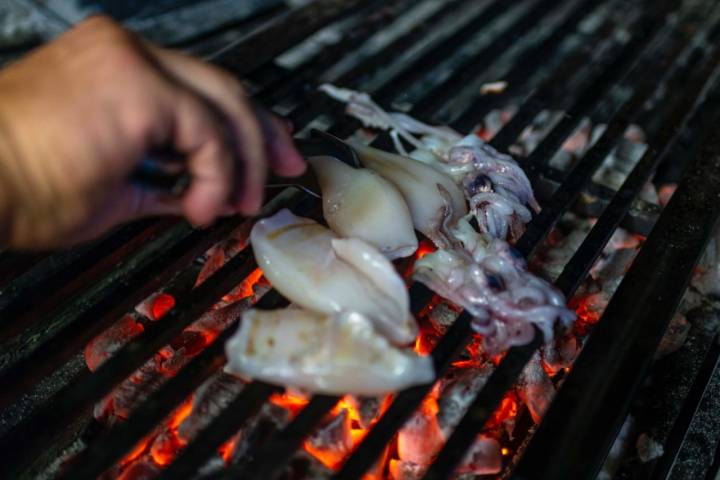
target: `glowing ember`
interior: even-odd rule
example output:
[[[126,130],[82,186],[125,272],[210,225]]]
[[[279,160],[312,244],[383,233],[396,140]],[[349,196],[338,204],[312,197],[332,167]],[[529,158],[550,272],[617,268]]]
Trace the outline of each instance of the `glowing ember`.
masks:
[[[292,417],[293,417],[309,403],[309,401],[306,397],[286,391],[282,394],[276,393],[271,396],[269,400],[272,404],[283,408],[289,411]]]
[[[233,437],[233,438],[225,443],[219,447],[218,452],[226,464],[229,464],[232,458],[233,452],[237,443],[237,437]]]
[[[263,276],[263,272],[260,268],[256,268],[241,284],[228,294],[223,297],[223,301],[228,302],[234,302],[241,299],[253,296],[254,292],[253,288],[260,280]]]
[[[518,412],[518,403],[516,395],[512,392],[506,394],[497,410],[493,414],[488,421],[486,425],[487,429],[498,429],[503,428],[506,422],[514,420]]]
[[[165,293],[163,293],[156,296],[152,304],[151,308],[152,318],[155,320],[159,320],[169,311],[175,306],[176,302],[173,296]]]

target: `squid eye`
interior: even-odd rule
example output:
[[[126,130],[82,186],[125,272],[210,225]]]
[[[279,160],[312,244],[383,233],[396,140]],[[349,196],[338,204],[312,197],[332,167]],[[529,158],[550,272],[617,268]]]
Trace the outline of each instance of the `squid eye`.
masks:
[[[487,281],[490,288],[496,291],[503,290],[505,287],[504,283],[501,277],[493,274],[487,274]]]
[[[470,192],[475,193],[492,191],[492,181],[488,176],[483,174],[479,174],[471,181],[467,187]]]

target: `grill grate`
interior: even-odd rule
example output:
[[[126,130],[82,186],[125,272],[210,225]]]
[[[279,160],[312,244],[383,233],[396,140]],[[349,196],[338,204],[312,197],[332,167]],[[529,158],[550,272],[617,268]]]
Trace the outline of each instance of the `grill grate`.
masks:
[[[322,0],[286,14],[237,45],[228,46],[214,60],[258,83],[254,95],[266,104],[290,105],[288,116],[299,131],[323,118],[330,119],[329,132],[342,137],[352,136],[362,125],[344,116],[342,107],[314,89],[317,77],[350,88],[364,89],[387,108],[444,66],[455,51],[481,31],[493,32],[490,41],[457,61],[449,75],[421,90],[407,113],[428,121],[445,121],[465,132],[492,109],[522,98],[519,110],[490,143],[504,152],[543,109],[564,108],[566,115],[521,163],[536,183],[549,180],[553,190],[541,199],[542,208],[516,246],[523,255],[531,258],[563,214],[573,208],[581,195],[590,196],[601,208],[598,221],[555,283],[569,297],[574,293],[619,225],[634,225],[649,238],[564,383],[513,475],[519,478],[593,478],[610,447],[661,337],[679,302],[693,268],[719,216],[709,200],[720,194],[718,138],[693,142],[702,149],[664,212],[634,209],[639,192],[660,165],[669,159],[687,127],[696,133],[713,129],[720,90],[715,83],[720,51],[712,45],[720,31],[717,8],[694,4],[585,0],[567,6],[548,0],[527,1],[509,10],[504,1],[453,0],[335,78],[324,78],[325,72],[412,7],[411,1],[373,2]],[[178,303],[161,323],[144,321],[145,330],[94,372],[83,371],[0,438],[0,450],[6,453],[0,472],[9,478],[31,465],[39,449],[46,448],[70,421],[79,417],[257,268],[249,248],[239,253],[198,288],[192,288],[200,266],[192,261],[247,221],[239,218],[224,220],[208,230],[195,231],[181,221],[141,222],[85,247],[40,258],[32,262],[5,253],[0,265],[19,274],[3,281],[0,296],[0,339],[13,354],[2,357],[0,406],[12,405],[46,376],[80,352],[85,344],[158,288],[173,293]],[[133,411],[130,421],[117,425],[98,438],[67,467],[65,478],[94,478],[108,469],[149,433],[225,362],[223,343],[237,328],[237,321]],[[428,479],[448,477],[541,343],[539,332],[530,344],[510,349],[490,377],[424,477]],[[252,445],[246,463],[226,469],[226,478],[274,478],[340,398],[318,394],[288,425]],[[277,387],[254,381],[163,470],[161,478],[187,478],[259,411]],[[426,384],[400,392],[333,478],[360,479],[433,387]],[[647,130],[649,148],[616,193],[594,183],[592,177],[631,123],[651,116],[660,119]],[[569,173],[551,167],[549,161],[585,116],[602,116],[606,110],[607,130]],[[273,66],[271,59],[329,24],[355,18],[351,33],[290,71]],[[470,315],[463,312],[430,353],[440,376],[471,338]],[[711,354],[684,409],[686,419],[673,429],[670,454],[657,471],[668,473],[717,358]],[[468,94],[466,86],[482,82],[492,66],[510,83],[505,93],[488,98]],[[266,215],[286,205],[306,214],[318,208],[315,201],[295,192],[282,192],[265,206]],[[419,314],[432,299],[432,293],[420,284],[410,286],[412,313]],[[504,55],[517,38],[539,34],[540,41],[521,45],[515,55]],[[276,307],[287,303],[273,290],[257,306]],[[370,144],[380,148],[392,147],[390,135],[380,133]],[[386,67],[400,56],[407,60],[383,77]],[[446,24],[454,25],[421,44],[434,29]],[[38,303],[37,288],[57,293]],[[458,112],[446,108],[450,103],[463,104]],[[590,26],[582,24],[593,16],[601,19]],[[663,99],[663,89],[680,94]],[[630,38],[617,33],[624,27]]]

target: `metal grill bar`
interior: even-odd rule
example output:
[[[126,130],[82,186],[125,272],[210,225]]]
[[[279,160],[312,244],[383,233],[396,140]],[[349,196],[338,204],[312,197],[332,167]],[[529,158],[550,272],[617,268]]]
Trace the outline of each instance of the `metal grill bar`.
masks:
[[[266,465],[261,461],[254,462],[239,476],[249,476],[254,477],[259,475],[263,478],[269,478],[284,466],[285,460],[289,459],[289,455],[294,452],[294,448],[285,448],[281,451],[287,456],[278,456],[278,448],[274,445],[285,444],[279,440],[271,444],[270,448],[263,449],[255,458],[272,457],[273,461]],[[319,397],[316,404],[314,399],[307,408],[312,412],[306,416],[300,417],[288,427],[294,432],[303,432],[302,438],[307,436],[324,415],[332,408],[335,402],[330,402],[324,397]],[[375,434],[386,436],[388,440],[402,424],[401,416],[407,412],[412,411],[411,405],[418,406],[428,389],[418,389],[405,397],[407,400],[399,402],[396,407],[401,414],[395,417],[400,420],[400,424],[394,425],[389,424],[383,433],[379,428]],[[554,47],[553,42],[547,42],[541,44],[533,50],[536,53],[543,50]],[[377,438],[367,443],[370,445],[380,445],[380,449],[376,449],[378,456],[382,451],[384,442]],[[468,319],[464,319],[461,323],[464,325],[464,335],[460,338],[468,338],[470,332]],[[496,40],[488,47],[484,50],[485,54],[491,53],[493,49],[498,47],[502,43]],[[416,314],[428,301],[424,301],[419,304],[419,307],[413,310]],[[573,15],[569,15],[574,24],[578,19]],[[569,27],[569,22],[562,23],[564,29]],[[189,466],[183,470],[186,473],[192,470]],[[447,85],[445,84],[440,86],[440,91],[444,90]],[[529,15],[522,18],[526,20],[532,17]],[[540,12],[531,12],[533,17]],[[417,284],[416,289],[425,288]],[[226,424],[227,419],[223,419],[222,424]],[[411,295],[412,298],[417,298],[419,295]],[[514,32],[510,31],[506,31],[506,35]],[[459,346],[454,350],[457,352],[461,346]],[[505,37],[501,37],[501,40],[506,41]],[[431,94],[426,98],[433,98]],[[182,472],[179,468],[176,472]],[[277,434],[274,438],[280,437]],[[573,14],[577,14],[577,9]],[[360,454],[358,458],[363,457]],[[169,475],[168,478],[174,478]],[[196,468],[199,464],[194,465]],[[475,61],[479,61],[476,57]],[[391,414],[388,418],[392,418]],[[583,4],[584,7],[588,6]]]
[[[345,33],[341,41],[324,49],[314,58],[293,71],[286,76],[276,79],[276,81],[263,83],[262,88],[253,96],[263,104],[272,104],[293,93],[297,94],[303,92],[302,85],[310,85],[326,71],[328,65],[333,65],[360,46],[366,41],[416,2],[405,0],[394,5],[389,9],[392,11],[385,11],[382,15],[372,14],[372,10],[376,10],[378,6],[383,7],[381,2],[376,2],[368,8],[369,19],[358,28]],[[452,2],[442,7],[441,12],[451,13],[456,7]],[[388,10],[387,6],[383,10]]]
[[[611,118],[608,122],[608,127],[603,133],[601,137],[567,175],[563,182],[552,196],[543,206],[542,211],[527,224],[525,232],[514,247],[527,257],[532,257],[565,211],[580,195],[585,186],[632,122],[640,115],[645,103],[655,91],[654,87],[658,84],[678,55],[690,43],[691,37],[686,37],[666,50],[657,62],[649,61],[638,64],[636,70],[643,72],[643,76],[639,82],[634,93]],[[533,168],[537,165],[547,165],[551,157],[550,151],[554,153],[592,107],[587,107],[584,112],[570,111],[524,162],[528,167]],[[594,94],[594,90],[588,90],[580,103],[587,99],[589,105],[590,99]],[[687,68],[678,73],[686,73]]]
[[[217,53],[210,59],[215,63],[227,69],[240,76],[249,72],[272,60],[277,55],[295,45],[340,17],[351,13],[362,4],[362,0],[318,0],[300,8],[291,11],[271,21],[271,24],[249,36],[241,39],[237,42],[229,45],[221,51]]]
[[[692,270],[718,219],[718,210],[712,206],[720,192],[716,183],[720,175],[719,143],[717,138],[711,138],[685,176],[617,291],[576,362],[562,389],[547,413],[531,445],[518,466],[516,473],[518,478],[559,478],[553,475],[563,471],[573,478],[590,478],[599,467],[628,408],[640,381],[650,364],[658,343],[684,292]],[[556,455],[541,444],[550,440],[554,448],[565,449],[566,459],[561,465],[550,465]],[[553,424],[561,415],[567,431],[560,435]],[[716,108],[718,97],[714,96],[705,108]],[[604,382],[597,382],[597,372],[602,372]],[[610,392],[623,391],[622,399]],[[584,452],[578,452],[578,445],[580,441]],[[593,368],[595,373],[590,375],[588,368]]]
[[[375,450],[378,450],[377,454],[378,454],[382,451],[384,447],[382,446],[384,442],[381,442],[383,441],[379,439],[375,439],[372,442],[368,441],[368,445],[380,445],[380,448]],[[390,428],[387,430],[389,435],[392,436],[397,429],[401,424],[394,428]],[[419,395],[414,399],[418,405],[420,400],[421,402],[423,395]],[[315,423],[321,417],[323,413],[327,413],[325,412],[320,411],[316,414],[319,416],[315,419]],[[408,411],[412,410],[413,409],[407,408],[403,408],[403,410]],[[265,471],[264,469],[263,473],[267,473],[266,469]],[[277,456],[273,457],[277,460]],[[275,462],[278,463],[283,463],[281,462]],[[468,329],[468,334],[469,332],[469,327]],[[353,457],[352,456],[351,461]],[[328,409],[330,408],[329,406]],[[309,434],[309,429],[308,432]]]
[[[122,423],[115,427],[102,438],[94,442],[76,457],[76,462],[64,473],[64,477],[70,479],[93,479],[110,467],[118,460],[135,444],[154,429],[172,410],[178,406],[205,380],[220,369],[226,362],[224,347],[225,343],[235,332],[239,326],[240,312],[238,316],[229,327],[218,336],[213,343],[185,366],[179,374],[171,378],[147,399],[142,405],[132,412],[132,420]],[[256,413],[271,394],[282,389],[260,382],[253,382],[244,389],[233,403],[225,412],[234,411],[242,417],[241,426]],[[280,307],[288,304],[275,292],[268,292],[259,303],[258,307],[271,308]],[[208,449],[210,442],[204,443],[202,435],[188,449],[199,449],[206,460],[215,448]],[[235,429],[226,435],[230,436],[238,430]]]
[[[435,65],[451,55],[460,43],[507,10],[502,1],[496,0],[485,9],[481,11],[458,30],[440,39],[418,58],[412,61],[397,74],[384,77],[384,86],[374,93],[381,102],[388,96],[394,97],[410,85],[427,70],[427,65]],[[335,81],[338,85],[353,88],[358,87],[368,74],[386,65],[398,54],[400,48],[404,49],[414,44],[429,32],[436,22],[428,19],[386,47],[369,61],[362,64],[343,75]],[[308,99],[307,105],[300,105],[287,115],[297,129],[302,129],[322,112],[339,118],[343,116],[342,108],[325,94],[315,91]],[[350,134],[361,125],[353,120],[349,120]]]
[[[180,242],[174,245],[163,242],[159,244],[157,249],[152,248],[142,251],[149,262],[137,265],[141,268],[132,269],[128,275],[116,277],[110,292],[98,299],[82,312],[68,311],[64,314],[73,320],[24,358],[18,360],[0,374],[0,381],[6,382],[6,386],[0,394],[0,406],[6,405],[15,400],[22,391],[56,368],[59,363],[66,361],[82,349],[85,344],[145,298],[166,283],[190,262],[216,242],[225,237],[242,222],[240,218],[229,220],[216,226],[209,232],[192,231],[187,225],[179,223],[176,228],[166,234],[169,241],[173,241],[178,237],[173,233],[179,229],[188,233]]]
[[[217,279],[219,272],[207,281],[213,284],[208,286],[206,290],[193,292],[191,298],[186,303],[182,303],[176,307],[174,311],[176,317],[180,317],[184,323],[173,330],[175,334],[169,334],[159,337],[153,334],[148,337],[144,336],[136,342],[131,342],[132,345],[140,346],[142,353],[138,356],[143,357],[150,354],[162,345],[160,338],[164,339],[171,338],[182,330],[183,326],[188,324],[203,311],[202,309],[212,304],[211,298],[216,299],[222,294],[218,292],[234,282],[230,288],[234,287],[241,275],[237,275],[231,280],[224,281]],[[401,392],[376,427],[369,432],[368,436],[356,453],[346,464],[352,466],[351,462],[355,456],[362,456],[361,450],[365,444],[368,444],[371,437],[374,433],[376,439],[389,438],[400,428],[405,420],[419,404],[429,388],[429,387],[418,387],[418,392],[412,393],[412,389],[405,392]],[[194,467],[200,464],[213,450],[212,445],[218,445],[232,433],[230,423],[225,424],[224,430],[216,427],[222,423],[217,421],[201,433],[201,437],[204,441],[198,446],[193,442],[177,460],[178,467],[171,467],[166,472],[169,476],[176,475],[182,475],[182,472],[194,471]],[[146,429],[152,423],[153,419],[162,418],[173,408],[172,402],[165,401],[160,403],[161,396],[157,396],[158,403],[145,403],[137,410],[137,416],[133,413],[133,418],[129,423],[134,423],[137,419],[137,424],[131,428],[127,426],[127,430],[119,430],[120,433],[114,432],[113,436],[108,436],[108,441],[112,442],[113,446],[122,444],[122,448],[129,448],[135,440],[139,440],[144,433],[140,431]],[[294,448],[291,441],[287,448],[288,456],[297,447],[304,437],[312,428],[322,416],[323,412],[329,411],[332,407],[332,398],[319,396],[314,398],[310,405],[282,432],[289,432],[296,436],[293,437],[295,444]],[[433,358],[439,367],[446,366],[453,357],[455,352],[464,345],[464,341],[468,339],[470,331],[469,325],[470,321],[468,315],[462,315],[456,322],[453,327],[438,345],[433,353]],[[257,401],[258,405],[262,405],[262,401],[258,401],[258,397],[253,397],[252,392],[259,392],[263,385],[257,382],[248,387],[248,391],[251,392],[244,396],[242,395],[237,399],[236,412],[232,415],[228,412],[223,412],[222,416],[224,420],[232,421],[232,425],[242,425],[247,418],[243,419],[244,413],[236,413],[246,407],[251,406]],[[191,385],[197,385],[202,378],[208,376],[210,370],[214,371],[218,367],[208,368],[199,373],[201,371],[186,368],[176,377],[177,381],[173,385],[177,386],[182,384],[184,389],[190,389]],[[431,58],[440,60],[442,56],[436,52],[448,51],[449,40],[445,40],[435,47],[428,53],[416,61],[413,65],[420,64],[420,60]],[[510,37],[508,32],[524,30],[530,25],[528,12],[508,28],[503,35]],[[96,461],[92,468],[99,471],[107,467],[113,459],[122,454],[120,450],[113,452],[111,456],[106,455]],[[370,453],[371,458],[367,457],[358,461],[360,466],[358,470],[358,476],[368,467],[373,463],[373,459],[378,457],[372,452],[373,446],[365,447],[365,451]],[[385,99],[388,100],[395,96],[398,91],[395,82],[390,82],[379,90],[386,95]],[[402,71],[397,77],[401,79],[406,78],[405,82],[413,81],[418,77],[413,68],[411,67]],[[468,72],[474,72],[477,68],[470,65],[466,65],[467,68],[459,71],[460,75],[464,75],[466,80],[475,75]],[[501,2],[497,2],[492,4],[486,11],[479,15],[489,17],[489,13],[494,8],[498,10],[492,16],[500,15],[500,10],[498,6]],[[309,109],[308,116],[313,118],[322,113],[327,113],[315,105],[315,108]],[[111,380],[110,374],[105,375],[107,388],[111,388],[110,382],[115,383],[120,376],[114,373]],[[411,292],[414,300],[427,293],[419,291],[420,286],[414,286]],[[512,361],[507,359],[499,366],[498,371],[505,367],[507,373],[513,366]],[[442,85],[454,85],[462,83],[458,81],[456,76],[452,75],[449,79],[442,83]],[[423,107],[429,110],[433,109],[443,102],[427,101],[428,107]],[[373,69],[367,67],[373,63],[372,61],[362,63],[358,68],[364,69],[367,73]],[[357,122],[348,122],[347,130],[354,130],[358,126]],[[207,359],[219,352],[212,350],[203,357],[196,357],[196,359],[200,358]],[[174,396],[181,390],[169,388],[163,392],[172,392]],[[177,323],[175,317],[169,317],[164,323]],[[518,376],[514,373],[505,377],[510,382]],[[216,342],[206,350],[207,353],[210,348],[218,349],[221,344]],[[261,468],[265,466],[256,462],[249,465],[261,466],[260,473],[268,471]],[[241,264],[237,258],[230,262],[236,267]],[[544,5],[542,1],[537,1],[534,8],[539,11],[539,5]],[[194,307],[191,313],[186,314],[185,309],[189,306]],[[132,349],[130,345],[120,353],[126,353]],[[385,55],[392,55],[392,49],[386,49]],[[529,345],[531,355],[537,346]],[[333,114],[337,113],[337,105],[333,105],[332,109]],[[98,382],[94,383],[93,391],[97,392]],[[196,300],[204,306],[202,308],[193,303]],[[379,446],[380,452],[385,448],[384,442]],[[192,363],[197,369],[200,364],[198,359],[198,363]],[[419,311],[420,308],[413,306],[413,311]],[[128,354],[124,360],[133,359]],[[525,121],[530,122],[533,117],[528,117]],[[428,303],[426,298],[422,303],[423,306]],[[260,450],[267,454],[271,450]],[[248,471],[259,471],[249,467]],[[325,102],[320,102],[318,105],[322,107]],[[499,388],[500,383],[495,383],[495,387]],[[7,438],[12,438],[9,436],[2,439],[5,443]],[[224,266],[222,272],[228,273]],[[294,87],[286,89],[289,91],[294,90]],[[247,255],[246,251],[238,256]],[[577,16],[579,10],[573,10]],[[425,389],[424,393],[420,393],[420,389]],[[275,464],[271,470],[276,471]],[[132,307],[130,304],[125,310]],[[431,55],[434,51],[435,58]],[[369,462],[366,467],[364,462]],[[487,52],[480,55],[488,55]],[[317,66],[321,65],[321,62],[315,65]],[[87,400],[91,403],[95,400]],[[380,423],[385,422],[383,427]],[[76,404],[75,408],[80,409]],[[308,413],[303,416],[306,410]],[[126,432],[133,432],[131,435]],[[180,399],[185,398],[182,395]],[[46,408],[45,414],[48,413]],[[104,370],[108,372],[111,370]],[[275,462],[279,464],[282,462]],[[276,465],[280,467],[283,465]]]
[[[667,119],[663,132],[664,136],[658,136],[658,149],[650,149],[644,158],[645,162],[640,161],[633,172],[641,172],[646,176],[642,181],[626,182],[621,190],[606,211],[605,220],[601,216],[588,238],[595,232],[595,236],[604,235],[604,242],[587,243],[588,252],[592,248],[593,258],[584,258],[585,263],[578,267],[572,260],[567,265],[573,265],[572,271],[583,279],[595,259],[607,242],[629,207],[631,199],[638,193],[653,171],[648,164],[656,165],[677,139],[684,124],[693,112],[692,106],[702,89],[696,83],[678,103],[677,111]],[[485,395],[485,386],[449,439],[425,478],[429,479],[442,478],[449,473],[460,460],[477,432],[482,428],[490,414],[499,404],[504,393],[495,396]],[[522,362],[524,366],[530,359],[535,350],[519,349],[511,349],[508,353],[498,369],[498,371],[509,358],[513,363]],[[701,85],[708,81],[709,72],[705,70],[694,79]],[[541,342],[537,331],[535,341],[538,346]],[[578,285],[581,279],[573,278],[573,284]],[[605,223],[612,217],[613,223],[609,225]],[[678,127],[678,116],[682,119]],[[488,382],[489,387],[492,383],[492,377]],[[711,65],[716,66],[716,58]],[[560,477],[564,478],[581,478],[579,477]],[[573,293],[567,290],[566,294]],[[635,178],[640,174],[636,173]]]
[[[0,473],[9,474],[32,458],[37,446],[47,442],[70,420],[80,415],[84,407],[88,407],[98,401],[118,383],[118,379],[125,378],[142,365],[155,352],[175,338],[186,327],[212,306],[219,297],[231,290],[257,267],[249,251],[243,251],[236,256],[186,298],[179,299],[177,306],[167,314],[163,322],[150,324],[143,334],[127,344],[90,376],[79,382],[72,382],[61,390],[35,414],[27,420],[18,424],[0,440],[0,449],[9,454],[9,459],[0,465]]]
[[[434,91],[447,93],[444,95],[427,95],[413,106],[411,115],[416,115],[421,118],[427,116],[440,109],[447,102],[447,95],[457,94],[466,85],[487,69],[488,64],[497,60],[501,57],[506,45],[519,35],[527,35],[531,29],[542,26],[542,21],[557,9],[561,4],[560,2],[546,1],[539,1],[518,18],[512,25],[499,35],[469,61],[459,68],[448,78],[433,88]],[[377,97],[380,102],[387,101],[381,97]]]
[[[506,81],[508,86],[504,92],[489,97],[483,96],[476,98],[465,112],[452,122],[452,126],[458,131],[465,132],[471,129],[493,109],[498,107],[505,101],[525,87],[528,77],[546,61],[545,52],[558,48],[582,19],[594,12],[599,2],[591,0],[579,3],[568,15],[561,25],[555,29],[543,42],[525,52],[514,63],[511,69],[498,77]],[[582,62],[586,62],[589,52],[589,46],[581,44],[576,55],[569,58],[573,62],[560,71],[575,72]],[[599,30],[608,33],[613,23],[606,20]],[[607,36],[601,33],[598,38],[604,38]]]
[[[696,413],[711,381],[720,360],[720,338],[716,336],[712,343],[704,361],[683,404],[683,407],[667,439],[663,445],[663,455],[659,458],[650,478],[654,480],[662,480],[668,478],[689,430],[692,420]]]

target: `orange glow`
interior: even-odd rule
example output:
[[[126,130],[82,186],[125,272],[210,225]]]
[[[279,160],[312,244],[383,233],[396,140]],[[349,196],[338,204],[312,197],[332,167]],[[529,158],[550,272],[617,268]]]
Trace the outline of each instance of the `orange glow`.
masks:
[[[515,397],[514,393],[508,393],[502,400],[500,405],[489,419],[487,424],[489,428],[501,428],[506,420],[516,417],[518,411],[517,400]]]
[[[504,447],[501,448],[501,453],[503,456],[507,456],[509,453],[510,452],[508,448]]]
[[[433,244],[428,241],[421,241],[415,253],[415,258],[420,259],[424,257],[424,256],[437,250]]]
[[[148,446],[150,439],[149,437],[146,437],[137,444],[130,453],[127,454],[119,463],[120,465],[124,465],[133,461],[139,457],[140,455],[144,453]]]
[[[253,286],[262,278],[263,274],[261,268],[257,268],[247,277],[229,294],[222,298],[223,300],[232,301],[243,299],[254,295]]]
[[[581,297],[580,298],[576,297],[569,302],[569,306],[575,310],[578,317],[574,327],[576,332],[581,335],[585,335],[590,327],[599,321],[602,312],[598,300],[594,294],[589,296]]]
[[[307,398],[287,392],[281,393],[283,394],[275,393],[269,398],[270,402],[289,411],[292,417],[293,417],[306,406],[309,401]]]
[[[426,356],[430,354],[434,347],[436,342],[436,338],[433,338],[427,331],[422,328],[416,339],[414,347],[415,352],[422,356]]]
[[[166,293],[162,293],[157,295],[152,304],[151,309],[151,313],[154,320],[159,320],[169,311],[174,307],[176,303],[174,297]]]
[[[189,416],[192,411],[193,406],[192,397],[190,397],[181,405],[176,409],[171,418],[169,422],[169,426],[172,430],[176,430],[185,419]]]
[[[160,466],[165,466],[171,463],[183,446],[182,443],[174,431],[169,431],[169,432],[157,436],[150,450],[150,455],[155,463]]]
[[[218,451],[220,455],[223,459],[226,464],[229,464],[231,460],[233,451],[237,441],[236,437],[232,438],[219,447]]]

